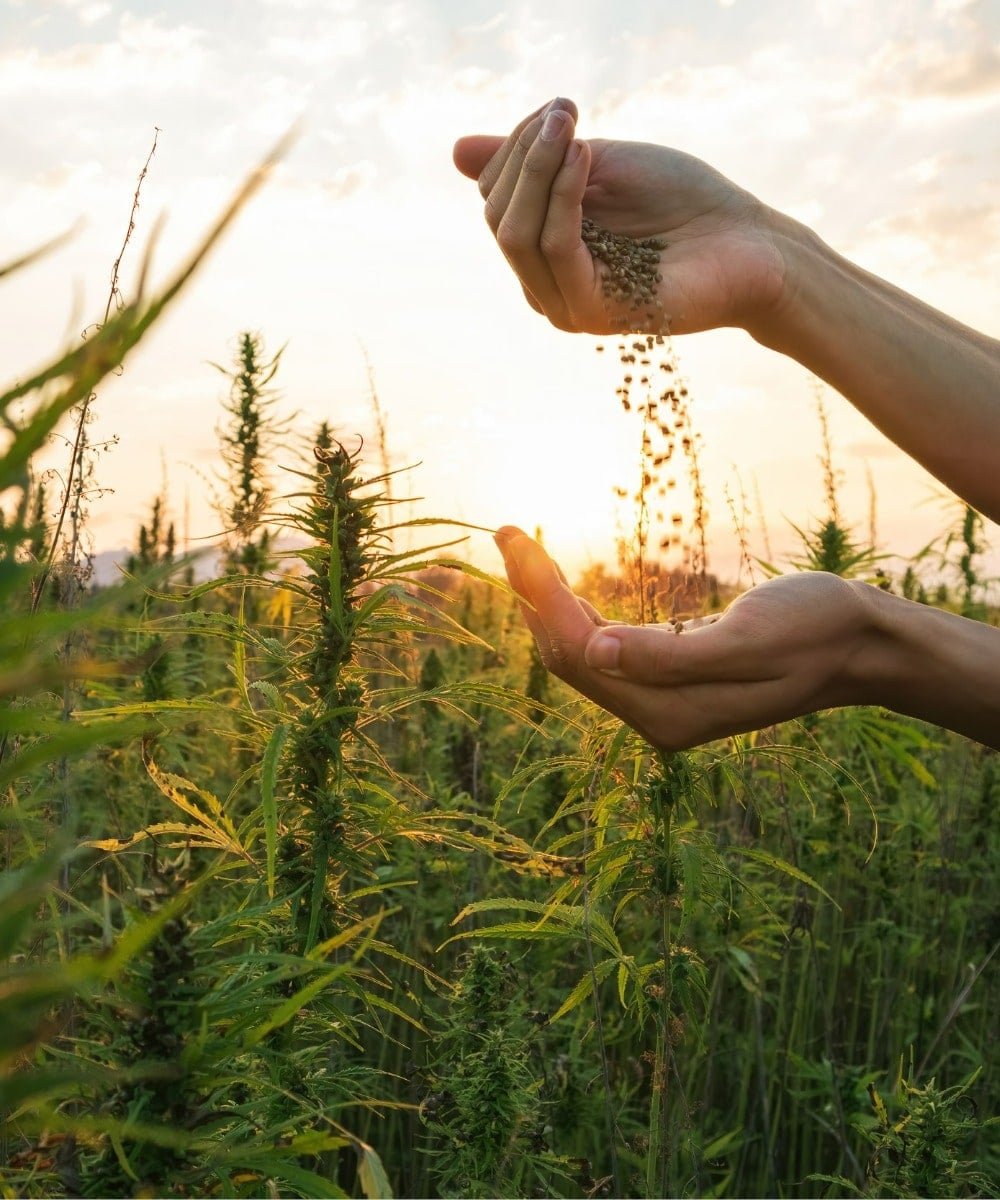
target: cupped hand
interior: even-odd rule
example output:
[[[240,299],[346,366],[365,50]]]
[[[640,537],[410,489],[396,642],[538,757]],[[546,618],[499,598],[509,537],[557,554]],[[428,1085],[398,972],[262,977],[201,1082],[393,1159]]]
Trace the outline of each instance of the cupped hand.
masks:
[[[658,295],[671,332],[681,333],[734,324],[750,329],[766,320],[781,301],[785,269],[775,238],[777,215],[705,163],[681,151],[647,143],[575,139],[576,106],[560,98],[525,118],[507,138],[481,135],[460,138],[454,147],[454,160],[459,170],[479,183],[488,224],[523,287],[529,303],[560,329],[595,333],[619,332],[622,316],[635,323],[636,313],[606,306],[600,272],[580,235],[583,215],[612,232],[662,241]]]
[[[523,611],[547,669],[634,728],[654,746],[670,750],[682,749],[842,704],[874,702],[870,693],[879,655],[873,607],[879,590],[826,573],[806,572],[776,577],[742,594],[722,615],[696,619],[678,626],[632,626],[605,622],[589,603],[574,595],[556,564],[536,541],[514,527],[502,527],[495,536],[512,586],[523,599]]]

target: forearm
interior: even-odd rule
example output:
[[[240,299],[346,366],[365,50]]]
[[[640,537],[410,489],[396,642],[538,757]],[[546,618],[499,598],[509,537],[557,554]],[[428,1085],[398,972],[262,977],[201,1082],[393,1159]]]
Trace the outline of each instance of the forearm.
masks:
[[[957,494],[994,521],[1000,519],[1000,343],[952,319],[839,256],[806,227],[782,215],[768,211],[769,232],[786,268],[781,301],[751,333],[759,342],[796,359],[846,397],[885,434]]]
[[[860,702],[876,703],[894,711],[922,719],[1000,750],[1000,628],[901,598],[861,583],[853,585],[860,590],[869,613],[869,636],[856,655],[853,667],[855,699]]]

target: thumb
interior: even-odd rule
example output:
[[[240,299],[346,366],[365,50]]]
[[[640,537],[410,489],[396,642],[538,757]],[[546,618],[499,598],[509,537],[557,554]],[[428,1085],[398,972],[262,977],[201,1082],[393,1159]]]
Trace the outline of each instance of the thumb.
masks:
[[[486,165],[504,143],[504,138],[492,135],[471,135],[459,138],[453,148],[453,160],[455,165],[462,174],[471,179],[477,179]]]
[[[720,620],[682,633],[669,627],[616,625],[600,627],[588,639],[584,652],[584,662],[588,667],[640,684],[675,686],[703,682],[735,682],[744,677],[739,645]]]

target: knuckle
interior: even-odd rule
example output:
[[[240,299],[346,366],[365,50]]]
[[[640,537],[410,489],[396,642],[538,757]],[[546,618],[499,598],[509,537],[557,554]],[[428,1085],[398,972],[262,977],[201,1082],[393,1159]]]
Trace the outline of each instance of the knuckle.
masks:
[[[522,157],[526,157],[535,141],[537,131],[534,121],[520,131],[515,142],[514,152]]]
[[[521,172],[522,177],[530,183],[546,178],[551,174],[552,166],[548,156],[536,151],[526,156],[522,165]]]
[[[523,232],[515,223],[501,217],[494,231],[498,244],[503,252],[508,255],[516,256],[528,249],[529,243]]]
[[[566,258],[571,253],[573,246],[563,234],[544,228],[540,238],[540,247],[544,256],[549,259],[556,260]]]
[[[484,207],[484,216],[487,224],[494,235],[497,235],[504,213],[500,210],[496,201],[491,195],[487,195]]]

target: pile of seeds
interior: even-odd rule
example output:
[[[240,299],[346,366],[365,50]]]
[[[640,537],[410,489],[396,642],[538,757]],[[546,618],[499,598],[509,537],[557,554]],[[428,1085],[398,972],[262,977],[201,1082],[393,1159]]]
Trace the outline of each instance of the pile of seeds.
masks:
[[[659,255],[667,247],[664,241],[654,238],[638,239],[605,230],[585,216],[582,221],[581,237],[594,259],[602,264],[602,289],[607,310],[628,305],[628,312],[619,312],[613,322],[620,327],[661,333],[666,331],[668,319],[657,296],[656,286],[663,280],[659,270]]]

